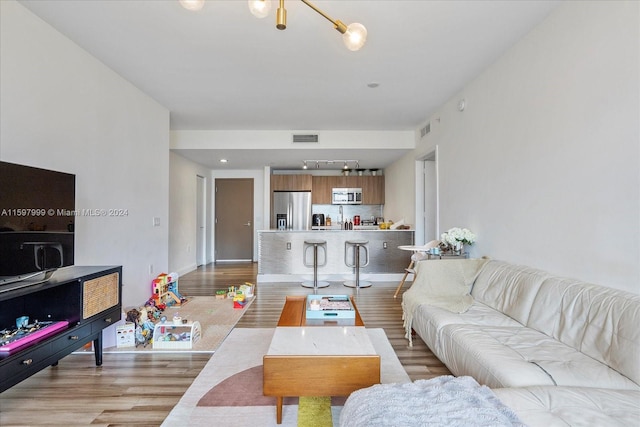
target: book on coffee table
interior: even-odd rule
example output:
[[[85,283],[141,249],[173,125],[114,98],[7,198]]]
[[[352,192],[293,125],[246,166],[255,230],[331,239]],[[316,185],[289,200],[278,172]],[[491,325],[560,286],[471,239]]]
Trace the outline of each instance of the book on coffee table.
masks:
[[[306,319],[328,319],[332,318],[339,319],[344,318],[351,319],[355,318],[355,311],[350,299],[347,295],[308,295],[306,303]]]

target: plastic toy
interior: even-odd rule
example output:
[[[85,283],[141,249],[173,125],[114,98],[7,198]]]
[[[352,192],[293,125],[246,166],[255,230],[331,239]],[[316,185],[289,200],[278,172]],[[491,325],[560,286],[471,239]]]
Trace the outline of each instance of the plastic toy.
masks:
[[[178,273],[160,273],[152,282],[152,298],[155,299],[157,304],[163,304],[166,306],[171,306],[175,305],[179,306],[187,301],[178,291]]]

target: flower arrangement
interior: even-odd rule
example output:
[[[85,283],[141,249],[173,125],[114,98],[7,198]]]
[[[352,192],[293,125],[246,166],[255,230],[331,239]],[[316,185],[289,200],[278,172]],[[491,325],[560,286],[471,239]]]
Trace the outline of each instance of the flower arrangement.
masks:
[[[451,249],[459,250],[463,244],[472,245],[476,239],[476,235],[466,228],[461,228],[455,227],[450,229],[446,232],[441,235],[441,241],[444,246]]]

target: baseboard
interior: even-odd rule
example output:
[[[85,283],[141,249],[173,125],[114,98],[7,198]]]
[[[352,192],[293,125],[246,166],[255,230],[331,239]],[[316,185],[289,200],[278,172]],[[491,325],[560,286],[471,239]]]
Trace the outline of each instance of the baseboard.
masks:
[[[177,270],[178,275],[181,276],[185,275],[197,269],[197,267],[196,263],[194,263],[187,266],[185,267]]]

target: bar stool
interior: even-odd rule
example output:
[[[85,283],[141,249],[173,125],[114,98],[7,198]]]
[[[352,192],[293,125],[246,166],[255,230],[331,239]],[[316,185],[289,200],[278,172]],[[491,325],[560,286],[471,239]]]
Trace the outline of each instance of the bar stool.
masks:
[[[347,281],[343,284],[348,287],[360,288],[371,287],[371,282],[360,282],[359,274],[361,267],[366,267],[369,263],[369,257],[367,245],[369,242],[365,240],[347,240],[345,243],[345,265],[351,268],[355,268],[355,281]],[[364,265],[360,263],[360,248],[364,249],[365,257]],[[350,263],[348,257],[349,247],[351,247],[353,251],[353,263]]]
[[[314,292],[319,288],[329,287],[329,283],[325,281],[318,281],[317,276],[317,271],[319,266],[325,266],[327,263],[327,242],[324,240],[304,240],[303,257],[303,262],[306,267],[313,267],[313,282],[306,281],[301,283],[302,287],[313,288]],[[307,251],[313,247],[313,263],[307,263]],[[324,255],[322,264],[318,264],[318,249],[322,249]]]

